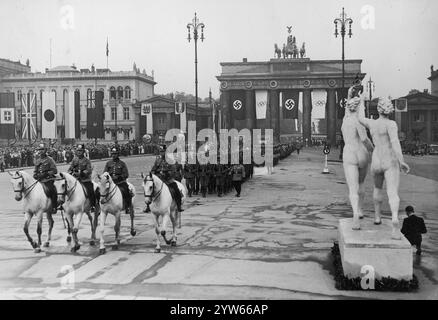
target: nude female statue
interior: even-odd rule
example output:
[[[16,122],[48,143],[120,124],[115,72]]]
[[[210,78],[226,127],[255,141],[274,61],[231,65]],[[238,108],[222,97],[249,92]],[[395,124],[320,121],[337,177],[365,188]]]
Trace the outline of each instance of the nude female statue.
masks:
[[[364,114],[364,107],[361,102],[361,98],[354,93],[356,87],[351,87],[348,92],[345,114],[343,119],[343,123],[341,129],[345,144],[343,151],[343,164],[346,180],[349,190],[349,197],[353,212],[353,230],[360,230],[360,224],[359,219],[363,217],[362,205],[364,197],[364,183],[371,159],[371,154],[373,146],[367,135],[365,128],[359,122],[359,114]]]
[[[386,179],[386,186],[389,203],[392,214],[392,233],[391,237],[394,239],[400,239],[398,212],[400,199],[398,195],[399,181],[399,173],[401,169],[407,173],[411,170],[404,160],[398,135],[398,130],[396,122],[389,119],[389,115],[394,111],[394,107],[389,99],[385,98],[380,98],[378,102],[377,109],[379,116],[377,120],[368,119],[363,116],[359,116],[359,122],[369,129],[375,147],[372,155],[371,170],[374,180],[374,188],[373,197],[375,209],[375,224],[381,224],[381,207],[383,200],[383,183]]]

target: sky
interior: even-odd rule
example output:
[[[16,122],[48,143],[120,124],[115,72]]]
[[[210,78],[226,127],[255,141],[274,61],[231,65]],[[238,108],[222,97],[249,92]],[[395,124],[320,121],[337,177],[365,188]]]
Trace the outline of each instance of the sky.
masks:
[[[219,83],[216,78],[221,72],[220,62],[238,62],[245,58],[249,61],[267,61],[274,57],[274,42],[281,47],[288,35],[286,26],[292,26],[292,33],[301,47],[301,42],[306,42],[306,55],[312,60],[341,58],[341,37],[335,38],[333,20],[339,16],[343,6],[348,16],[353,19],[352,30],[353,36],[345,39],[345,59],[362,59],[362,72],[366,73],[366,82],[370,76],[375,83],[374,97],[383,96],[399,97],[407,94],[410,89],[430,89],[430,65],[438,66],[438,1],[434,0],[263,0],[117,0],[0,0],[0,57],[24,63],[29,58],[33,73],[37,71],[44,72],[45,68],[50,67],[50,39],[52,39],[52,66],[74,64],[79,68],[90,68],[93,63],[98,68],[106,68],[106,56],[105,52],[107,37],[109,42],[109,67],[112,71],[131,70],[134,62],[141,69],[151,75],[153,69],[156,83],[155,94],[162,94],[178,91],[194,94],[194,42],[187,42],[187,24],[192,21],[195,11],[204,25],[204,42],[198,41],[198,65],[199,97],[207,98],[210,87],[214,98],[219,98]]]

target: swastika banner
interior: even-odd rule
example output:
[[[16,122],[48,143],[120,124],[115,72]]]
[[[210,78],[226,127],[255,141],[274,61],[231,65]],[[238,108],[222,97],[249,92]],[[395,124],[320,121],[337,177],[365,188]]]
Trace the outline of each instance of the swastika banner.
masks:
[[[231,95],[230,101],[232,113],[232,118],[236,120],[244,120],[245,118],[245,92],[242,90],[232,90],[230,97]]]
[[[285,90],[282,94],[283,118],[286,119],[297,119],[298,117],[299,95],[299,91],[297,90]]]

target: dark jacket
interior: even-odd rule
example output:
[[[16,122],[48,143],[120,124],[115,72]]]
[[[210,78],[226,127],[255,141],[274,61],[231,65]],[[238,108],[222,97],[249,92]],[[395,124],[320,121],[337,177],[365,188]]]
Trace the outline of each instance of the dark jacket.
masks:
[[[413,214],[408,217],[404,219],[401,231],[410,242],[412,244],[422,243],[421,242],[422,238],[421,234],[427,233],[427,231],[423,218],[417,216]]]
[[[69,169],[68,168],[68,173],[73,174],[78,180],[82,182],[86,182],[91,181],[91,179],[92,169],[90,160],[84,157],[80,158],[79,157],[75,157],[72,162]]]
[[[122,160],[118,159],[116,160],[109,160],[106,164],[104,170],[104,172],[108,172],[115,183],[118,184],[125,182],[129,175],[128,169],[126,165]]]
[[[57,170],[55,162],[50,156],[47,156],[43,158],[39,158],[36,164],[34,171],[34,178],[41,182],[47,182],[53,179],[57,173]]]

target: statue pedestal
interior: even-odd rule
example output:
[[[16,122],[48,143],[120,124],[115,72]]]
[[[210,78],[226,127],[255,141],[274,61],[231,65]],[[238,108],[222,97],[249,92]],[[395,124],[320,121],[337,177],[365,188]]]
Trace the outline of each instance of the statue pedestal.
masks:
[[[382,225],[374,225],[372,219],[365,219],[361,220],[361,230],[352,230],[352,218],[339,220],[338,235],[339,247],[344,275],[349,278],[361,277],[361,268],[366,265],[373,267],[375,274],[375,279],[380,279],[383,277],[389,277],[399,280],[411,280],[413,276],[413,262],[412,247],[406,238],[402,235],[401,240],[395,240],[391,239],[391,221],[382,219]]]

